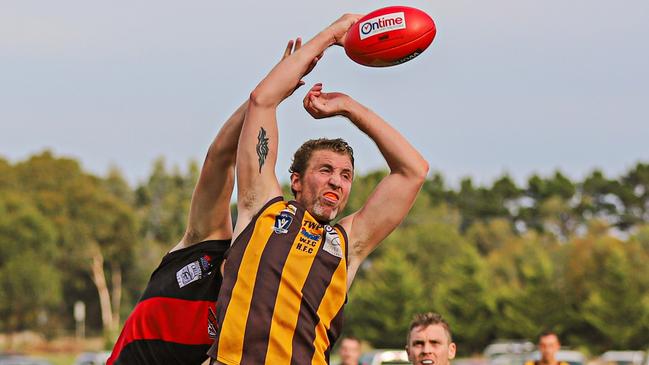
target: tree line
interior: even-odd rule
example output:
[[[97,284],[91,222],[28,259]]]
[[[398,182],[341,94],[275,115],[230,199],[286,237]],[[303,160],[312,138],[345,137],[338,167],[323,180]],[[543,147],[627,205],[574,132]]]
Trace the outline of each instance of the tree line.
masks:
[[[532,175],[522,187],[505,174],[488,186],[479,186],[467,177],[455,188],[448,186],[440,172],[429,177],[410,214],[373,254],[359,272],[350,291],[344,331],[370,342],[374,347],[402,347],[409,320],[415,312],[434,310],[445,316],[451,324],[462,353],[478,352],[496,338],[534,338],[542,329],[555,329],[566,343],[596,353],[610,349],[642,349],[649,343],[649,164],[638,163],[621,176],[611,177],[596,169],[580,181],[573,181],[559,171],[550,176]],[[45,151],[15,163],[0,159],[0,331],[8,333],[31,329],[52,337],[74,329],[72,310],[76,301],[86,302],[88,331],[114,338],[164,253],[176,244],[184,232],[191,195],[200,167],[193,161],[184,169],[167,166],[162,158],[154,162],[148,179],[132,188],[115,167],[102,177],[85,171],[78,161]],[[356,177],[346,213],[356,210],[386,172],[379,171]]]

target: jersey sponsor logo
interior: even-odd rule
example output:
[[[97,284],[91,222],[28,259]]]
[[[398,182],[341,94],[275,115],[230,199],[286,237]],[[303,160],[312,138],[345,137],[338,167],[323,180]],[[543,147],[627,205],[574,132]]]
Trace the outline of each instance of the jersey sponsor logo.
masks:
[[[296,250],[304,252],[308,254],[313,254],[317,245],[317,242],[306,239],[302,237],[300,237],[299,241],[295,247]]]
[[[294,248],[300,251],[305,252],[309,254],[313,254],[318,244],[322,238],[322,226],[318,223],[314,222],[308,221],[303,221],[298,242]]]
[[[300,234],[309,240],[316,241],[320,241],[321,237],[321,235],[312,233],[307,231],[303,226],[300,232]]]
[[[404,12],[397,12],[395,13],[387,14],[364,21],[359,25],[360,33],[360,39],[362,40],[375,35],[398,29],[406,29],[406,22]]]
[[[320,230],[323,228],[321,224],[316,222],[308,221],[310,220],[305,220],[303,224],[303,227],[306,227],[311,230]]]
[[[176,276],[180,289],[187,285],[195,281],[199,280],[202,276],[202,272],[201,267],[199,261],[195,261],[180,269],[176,274]]]
[[[283,210],[276,216],[275,221],[273,228],[274,232],[278,234],[284,234],[288,233],[288,229],[292,222],[294,217],[287,210]]]
[[[341,258],[343,254],[341,246],[340,238],[338,234],[334,229],[334,228],[328,225],[325,225],[325,242],[323,248],[323,250],[327,252],[336,257]]]

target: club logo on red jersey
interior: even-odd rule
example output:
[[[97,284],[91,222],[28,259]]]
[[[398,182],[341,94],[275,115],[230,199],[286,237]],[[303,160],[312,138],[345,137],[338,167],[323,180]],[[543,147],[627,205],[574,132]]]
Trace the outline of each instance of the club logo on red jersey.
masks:
[[[177,281],[180,288],[181,288],[195,281],[199,280],[202,276],[202,272],[201,267],[199,261],[195,261],[180,269],[176,274]]]

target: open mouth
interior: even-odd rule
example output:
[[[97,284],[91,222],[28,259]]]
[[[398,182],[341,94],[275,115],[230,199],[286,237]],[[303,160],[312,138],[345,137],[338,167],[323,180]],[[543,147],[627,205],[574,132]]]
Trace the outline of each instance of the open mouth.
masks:
[[[328,192],[323,195],[323,196],[329,200],[335,202],[337,202],[339,199],[337,195],[333,193],[329,192]]]
[[[421,363],[424,364],[433,364],[433,360],[427,359],[426,360],[422,360]]]

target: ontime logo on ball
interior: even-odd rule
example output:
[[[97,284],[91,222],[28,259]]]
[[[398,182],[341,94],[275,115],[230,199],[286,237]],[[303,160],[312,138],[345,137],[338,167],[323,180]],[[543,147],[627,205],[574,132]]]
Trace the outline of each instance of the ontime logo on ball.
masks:
[[[361,40],[365,39],[374,35],[383,33],[394,30],[406,28],[406,22],[404,12],[397,12],[395,13],[387,14],[372,18],[362,22],[359,26]]]

